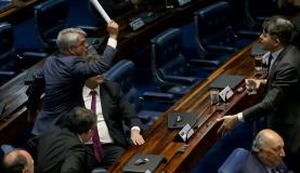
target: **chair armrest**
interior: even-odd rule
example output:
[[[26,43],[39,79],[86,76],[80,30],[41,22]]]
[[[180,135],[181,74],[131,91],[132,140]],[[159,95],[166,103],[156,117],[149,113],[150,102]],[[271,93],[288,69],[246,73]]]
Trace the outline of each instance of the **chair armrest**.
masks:
[[[167,103],[173,103],[175,101],[175,97],[174,95],[169,93],[153,92],[144,92],[141,98],[140,96],[140,98],[143,102],[146,101],[151,101]]]
[[[213,51],[217,51],[219,53],[232,53],[236,51],[236,49],[232,47],[226,46],[213,45],[209,45],[207,46],[208,50]]]
[[[15,75],[16,73],[12,71],[0,71],[0,75],[3,76],[11,77]]]
[[[21,55],[23,56],[21,57],[18,55],[16,55],[20,58],[27,59],[27,58],[34,59],[40,59],[40,60],[48,57],[49,54],[48,53],[40,52],[25,52]]]
[[[99,27],[91,26],[80,26],[82,25],[76,27],[80,28],[86,32],[87,32],[88,36],[91,32],[95,32],[98,28]]]
[[[199,80],[199,79],[192,77],[175,76],[173,76],[175,75],[167,75],[164,77],[165,81],[170,82],[177,84],[190,85],[194,83]]]
[[[220,65],[221,63],[221,62],[217,60],[213,60],[199,59],[192,59],[189,61],[192,66],[207,67],[207,66],[212,67],[216,67]]]
[[[239,38],[250,38],[255,40],[256,38],[257,40],[260,34],[260,32],[249,30],[238,30],[236,34],[237,34]]]

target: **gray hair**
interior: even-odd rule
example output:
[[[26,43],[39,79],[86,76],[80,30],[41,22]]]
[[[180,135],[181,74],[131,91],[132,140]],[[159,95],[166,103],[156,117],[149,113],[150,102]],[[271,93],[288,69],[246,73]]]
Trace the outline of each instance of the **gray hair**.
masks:
[[[265,135],[264,135],[258,134],[260,135],[257,135],[252,144],[252,150],[255,152],[259,152],[260,149],[264,147],[266,140],[266,139]]]
[[[295,28],[291,21],[282,16],[273,16],[264,21],[264,22],[262,26],[264,32],[270,34],[271,37],[275,39],[279,39],[283,44],[287,44],[291,41],[293,34]]]
[[[68,47],[73,46],[77,46],[77,39],[79,35],[87,36],[86,32],[79,28],[66,28],[59,32],[58,36],[57,37],[56,43],[58,48],[60,52],[66,54],[67,52]]]

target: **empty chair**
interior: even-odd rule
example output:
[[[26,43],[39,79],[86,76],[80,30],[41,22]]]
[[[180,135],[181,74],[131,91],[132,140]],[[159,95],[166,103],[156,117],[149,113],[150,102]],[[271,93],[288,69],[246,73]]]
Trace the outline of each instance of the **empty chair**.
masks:
[[[47,50],[51,52],[52,51],[56,50],[56,38],[60,30],[70,27],[67,20],[69,8],[67,0],[49,0],[35,6],[34,9],[35,18],[36,22],[36,26],[38,31],[38,37],[41,42]],[[96,27],[90,26],[76,26],[81,28],[86,31],[91,31],[96,30]]]
[[[153,75],[154,81],[157,85],[160,90],[164,92],[168,92],[173,93],[178,95],[182,95],[192,88],[195,85],[203,80],[203,78],[207,77],[207,73],[206,73],[199,68],[192,68],[191,64],[188,61],[181,52],[182,42],[182,38],[180,29],[176,28],[169,28],[161,33],[155,37],[151,39],[151,70]]]
[[[214,52],[226,54],[227,56],[222,57],[221,61],[226,61],[231,55],[247,45],[253,41],[256,37],[252,38],[252,33],[250,39],[248,38],[244,39],[238,36],[232,26],[231,19],[232,19],[231,14],[231,9],[228,2],[221,1],[202,8],[194,12],[194,18],[196,37],[195,37],[198,48],[200,52]]]
[[[241,164],[245,159],[250,152],[247,150],[242,148],[238,148],[234,150],[221,166],[218,170],[218,173],[238,173],[240,172],[240,168]]]
[[[14,36],[13,32],[12,27],[9,23],[1,23],[0,26],[0,78],[1,76],[0,84],[2,84],[4,83],[13,77],[16,73],[17,68],[16,67],[17,56],[16,55],[14,45]]]
[[[125,96],[135,109],[139,117],[142,118],[143,123],[148,127],[156,118],[169,108],[170,105],[175,102],[175,97],[171,94],[162,93],[154,92],[144,92],[142,95],[137,89],[134,84],[135,66],[133,62],[129,60],[122,60],[117,63],[109,70],[105,74],[105,79],[108,80],[117,82],[120,86]],[[151,104],[155,104],[155,106],[148,106]]]
[[[46,57],[48,55],[44,53],[26,52],[25,52],[21,55],[17,55],[15,48],[15,45],[14,34],[12,26],[10,23],[4,22],[5,23],[0,23],[0,85],[4,84],[6,82],[20,72],[25,69],[32,65],[39,60]]]

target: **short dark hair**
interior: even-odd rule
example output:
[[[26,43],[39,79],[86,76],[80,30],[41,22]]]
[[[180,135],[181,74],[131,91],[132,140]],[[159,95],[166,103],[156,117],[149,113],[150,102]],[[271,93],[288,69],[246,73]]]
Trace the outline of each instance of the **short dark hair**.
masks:
[[[16,151],[16,156],[14,160],[8,165],[9,164],[5,165],[4,164],[5,172],[8,173],[22,173],[22,172],[25,168],[27,164],[27,162],[26,157],[21,154],[20,152]],[[14,150],[13,152],[15,152]]]
[[[67,115],[66,123],[66,127],[71,131],[77,134],[80,134],[88,132],[91,129],[95,126],[97,118],[95,113],[92,111],[85,108],[80,107],[76,107],[70,111]]]
[[[292,38],[295,28],[291,21],[286,18],[282,16],[273,16],[265,20],[262,26],[263,28],[263,32],[270,34],[271,37],[279,39],[283,44],[287,44],[291,42]]]

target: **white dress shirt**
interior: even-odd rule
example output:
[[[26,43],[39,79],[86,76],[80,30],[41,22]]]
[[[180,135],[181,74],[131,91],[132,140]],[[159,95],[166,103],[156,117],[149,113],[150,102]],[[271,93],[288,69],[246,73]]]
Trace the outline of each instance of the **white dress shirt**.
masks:
[[[97,93],[96,102],[96,109],[97,121],[97,125],[98,133],[100,138],[100,142],[103,144],[108,143],[112,143],[114,142],[112,137],[110,136],[108,128],[103,116],[102,109],[101,101],[100,96],[100,89],[99,85],[94,89]],[[91,103],[92,97],[90,93],[91,89],[87,88],[89,87],[84,86],[83,91],[83,98],[85,105],[85,106],[87,109],[91,109]]]

